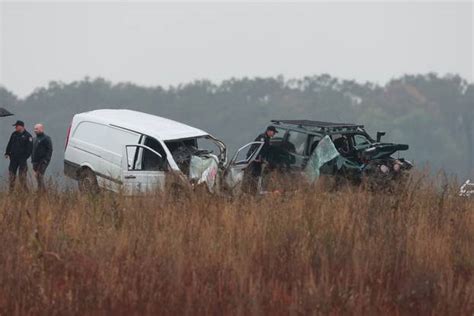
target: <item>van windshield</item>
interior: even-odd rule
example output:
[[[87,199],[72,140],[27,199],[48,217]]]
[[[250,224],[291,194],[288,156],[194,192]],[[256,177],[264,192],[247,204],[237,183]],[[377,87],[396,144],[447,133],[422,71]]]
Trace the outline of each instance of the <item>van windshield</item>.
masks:
[[[225,147],[223,148],[223,144],[209,136],[199,137],[179,140],[165,141],[166,146],[167,146],[180,170],[185,174],[189,174],[189,169],[192,156],[197,156],[203,158],[209,158],[216,159],[222,163],[225,159]]]

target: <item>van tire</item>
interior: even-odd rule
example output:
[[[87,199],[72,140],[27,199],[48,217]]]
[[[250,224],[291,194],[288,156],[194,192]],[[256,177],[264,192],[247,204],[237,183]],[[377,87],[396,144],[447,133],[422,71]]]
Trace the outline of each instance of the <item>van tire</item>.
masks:
[[[78,182],[78,184],[80,192],[84,193],[88,193],[97,194],[99,191],[99,187],[98,185],[96,176],[92,170],[88,168],[84,168],[84,169],[80,171]]]

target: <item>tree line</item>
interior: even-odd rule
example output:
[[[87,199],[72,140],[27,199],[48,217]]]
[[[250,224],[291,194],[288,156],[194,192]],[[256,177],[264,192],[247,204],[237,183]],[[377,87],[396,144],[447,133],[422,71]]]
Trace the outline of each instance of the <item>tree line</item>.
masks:
[[[232,151],[253,139],[273,119],[309,119],[363,124],[372,135],[377,131],[386,131],[385,140],[409,144],[411,149],[403,155],[420,166],[428,163],[433,171],[442,169],[450,173],[456,173],[463,179],[472,175],[474,167],[474,84],[457,75],[441,75],[429,74],[406,75],[392,80],[383,85],[339,79],[326,74],[295,79],[286,79],[281,76],[273,78],[246,78],[226,80],[220,83],[202,80],[170,87],[146,87],[130,83],[113,83],[102,78],[87,78],[69,83],[52,81],[45,87],[38,88],[25,98],[19,98],[5,87],[0,87],[0,105],[15,113],[14,117],[0,119],[0,145],[4,151],[13,120],[22,119],[31,127],[34,122],[44,123],[56,146],[52,166],[54,172],[62,172],[63,148],[67,129],[74,114],[100,108],[129,108],[177,120],[208,131],[228,144]],[[6,171],[6,161],[1,161],[0,167]]]

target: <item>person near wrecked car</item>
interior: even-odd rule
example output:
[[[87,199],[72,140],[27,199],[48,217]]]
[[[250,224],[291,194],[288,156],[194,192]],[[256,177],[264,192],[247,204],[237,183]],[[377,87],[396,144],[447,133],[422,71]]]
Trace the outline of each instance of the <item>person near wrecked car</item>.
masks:
[[[262,172],[262,166],[264,162],[268,161],[270,150],[271,144],[271,140],[278,132],[275,126],[269,125],[265,132],[257,136],[255,140],[259,142],[263,142],[263,145],[258,155],[251,165],[250,167],[251,175],[255,179],[261,176]],[[249,151],[248,156],[250,156],[258,146],[253,146]]]
[[[275,126],[269,125],[271,126],[268,126],[265,132],[257,136],[258,137],[254,140],[257,141],[263,142],[263,145],[258,156],[256,160],[261,161],[267,160],[271,145],[271,138],[273,138],[278,132]]]
[[[36,136],[33,141],[33,148],[31,162],[32,160],[33,169],[37,183],[38,189],[40,192],[45,190],[44,181],[44,175],[47,168],[51,160],[53,149],[52,141],[50,137],[44,133],[44,128],[43,124],[36,124],[34,128],[34,132]]]
[[[33,140],[31,134],[25,129],[25,125],[23,121],[18,120],[13,126],[15,127],[15,131],[11,135],[5,151],[5,158],[10,160],[9,167],[9,182],[10,192],[14,189],[18,172],[19,179],[22,190],[27,190],[26,178],[28,169],[27,165],[27,161],[32,152],[32,144]]]

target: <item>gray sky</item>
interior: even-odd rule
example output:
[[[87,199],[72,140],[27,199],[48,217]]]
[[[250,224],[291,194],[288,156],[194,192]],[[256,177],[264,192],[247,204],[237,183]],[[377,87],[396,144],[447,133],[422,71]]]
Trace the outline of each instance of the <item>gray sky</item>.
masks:
[[[383,83],[391,78],[406,73],[458,73],[473,82],[473,2],[456,3],[340,3],[258,4],[240,3],[236,4],[200,3],[187,4],[143,3],[4,3],[0,5],[0,83],[21,96],[31,93],[35,87],[46,85],[50,80],[70,81],[99,76],[115,81],[129,81],[146,85],[171,85],[203,78],[218,81],[232,77],[282,75],[291,77],[328,73],[344,78]]]

